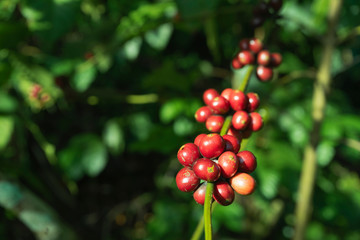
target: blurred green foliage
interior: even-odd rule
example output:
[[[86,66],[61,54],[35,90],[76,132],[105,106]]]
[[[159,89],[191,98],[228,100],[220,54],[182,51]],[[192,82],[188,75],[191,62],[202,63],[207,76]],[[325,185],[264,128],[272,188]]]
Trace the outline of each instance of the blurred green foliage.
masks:
[[[78,239],[189,239],[202,215],[202,207],[194,203],[191,194],[182,193],[176,187],[174,177],[180,166],[176,158],[178,148],[205,130],[204,126],[195,122],[193,115],[202,104],[202,92],[208,88],[221,89],[238,86],[244,72],[230,69],[230,61],[235,53],[240,39],[254,36],[255,32],[251,26],[252,10],[259,1],[219,0],[140,1],[94,0],[1,0],[0,8],[0,239],[61,239],[58,235],[42,237],[42,226],[46,224]],[[264,34],[264,42],[269,51],[279,51],[283,56],[283,64],[275,71],[276,79],[269,83],[261,83],[252,77],[248,90],[259,93],[261,100],[260,112],[266,121],[264,129],[252,136],[246,147],[258,157],[258,168],[254,174],[258,184],[257,191],[250,197],[237,197],[235,203],[228,207],[216,207],[213,216],[215,239],[291,239],[293,232],[294,210],[304,147],[310,139],[312,87],[327,27],[326,17],[329,0],[285,0],[278,18],[269,18],[256,34]],[[338,41],[332,60],[332,86],[321,131],[321,141],[317,150],[318,170],[311,221],[306,235],[308,239],[360,239],[358,224],[360,220],[360,100],[358,96],[360,68],[359,14],[360,8],[358,0],[349,0],[344,3],[337,31]]]

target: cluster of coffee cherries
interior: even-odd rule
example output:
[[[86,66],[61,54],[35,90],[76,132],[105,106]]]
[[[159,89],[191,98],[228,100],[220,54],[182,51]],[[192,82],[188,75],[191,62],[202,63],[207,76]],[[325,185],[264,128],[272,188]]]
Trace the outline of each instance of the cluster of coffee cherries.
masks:
[[[244,39],[239,42],[240,51],[235,56],[232,61],[232,67],[235,69],[239,69],[246,65],[252,65],[257,64],[256,73],[257,78],[261,81],[266,82],[271,80],[273,76],[273,68],[277,67],[281,64],[282,60],[281,54],[275,52],[271,53],[271,52],[263,48],[263,44],[260,40],[256,38],[250,39]]]
[[[249,173],[253,172],[257,165],[255,156],[249,151],[239,151],[240,147],[240,143],[239,139],[231,135],[227,135],[221,136],[216,133],[201,134],[196,137],[194,143],[187,143],[180,148],[177,155],[178,160],[184,167],[176,174],[176,183],[179,190],[186,192],[193,192],[193,198],[199,204],[204,205],[207,182],[214,182],[213,199],[222,205],[226,206],[231,204],[234,200],[234,190],[241,195],[249,195],[254,191],[256,183],[253,177]]]
[[[224,123],[226,116],[232,115],[231,127],[228,130],[227,134],[235,136],[239,139],[248,138],[252,133],[260,130],[263,125],[263,121],[261,115],[254,111],[258,108],[260,101],[258,94],[251,92],[246,94],[239,90],[235,90],[228,88],[219,93],[214,89],[207,89],[203,94],[203,100],[206,105],[199,108],[195,114],[195,119],[199,122],[205,122],[206,127],[210,132],[219,133]]]
[[[207,182],[214,182],[213,199],[222,205],[226,206],[232,203],[234,199],[234,191],[242,195],[249,195],[255,190],[255,181],[249,173],[253,172],[257,165],[256,157],[249,151],[240,151],[241,143],[242,139],[249,137],[252,132],[260,130],[263,124],[261,116],[255,111],[259,105],[259,96],[255,93],[248,93],[246,94],[241,91],[228,88],[219,93],[214,89],[207,89],[203,94],[203,100],[206,105],[199,108],[195,114],[195,119],[199,122],[204,122],[207,129],[213,133],[207,134],[201,134],[196,137],[193,143],[187,143],[180,148],[177,155],[179,162],[184,166],[178,173],[176,177],[176,182],[179,189],[185,192],[194,192],[193,196],[196,202],[203,205],[205,198],[205,193]],[[222,127],[226,116],[231,116],[231,126],[225,135],[221,136],[218,134]]]
[[[251,23],[253,27],[258,27],[262,25],[263,25],[264,21],[270,17],[275,17],[279,16],[277,14],[281,8],[283,4],[283,0],[269,0],[268,2],[264,1],[259,2],[259,4],[257,4],[253,10],[253,17]]]

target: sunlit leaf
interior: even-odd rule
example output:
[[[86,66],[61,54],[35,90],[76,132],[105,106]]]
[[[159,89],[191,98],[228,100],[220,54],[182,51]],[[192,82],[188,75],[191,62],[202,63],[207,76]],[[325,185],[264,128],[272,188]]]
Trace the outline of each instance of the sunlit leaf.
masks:
[[[10,116],[0,116],[0,150],[4,148],[7,145],[11,138],[13,132],[14,126],[14,119]]]
[[[112,154],[117,155],[124,151],[125,145],[125,139],[123,131],[119,123],[116,119],[110,119],[105,125],[103,133],[103,139],[104,143]]]
[[[91,61],[87,61],[82,63],[77,66],[76,71],[71,81],[73,88],[80,92],[86,91],[90,86],[95,79],[96,77],[96,69],[93,62]]]
[[[173,31],[173,25],[169,23],[159,26],[157,29],[149,31],[145,34],[145,39],[148,44],[152,47],[156,49],[161,50],[165,48],[168,43],[168,42]]]

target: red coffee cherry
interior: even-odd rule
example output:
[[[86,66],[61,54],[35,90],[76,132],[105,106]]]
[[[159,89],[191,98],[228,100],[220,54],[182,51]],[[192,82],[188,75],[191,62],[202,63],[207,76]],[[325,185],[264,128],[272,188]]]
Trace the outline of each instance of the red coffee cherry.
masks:
[[[267,50],[262,50],[258,53],[257,58],[257,63],[260,65],[266,66],[270,64],[271,58],[270,52]]]
[[[251,39],[250,38],[249,44],[249,48],[252,52],[256,54],[257,53],[261,51],[263,47],[262,43],[259,39],[255,38]]]
[[[230,184],[235,191],[239,194],[244,195],[248,195],[252,193],[255,189],[256,183],[253,177],[250,175],[246,173],[237,173],[231,178],[230,179]]]
[[[209,105],[212,100],[218,96],[219,96],[219,93],[214,89],[207,89],[203,94],[203,100],[206,105]]]
[[[218,160],[218,164],[221,170],[221,175],[225,178],[229,178],[233,176],[238,171],[239,165],[239,160],[236,154],[235,153],[230,151],[226,151],[219,156]]]
[[[257,167],[257,163],[256,158],[252,152],[248,151],[242,151],[237,154],[238,161],[239,159],[239,164],[238,171],[241,172],[249,173],[253,172],[256,168]]]
[[[218,203],[224,206],[227,206],[231,204],[234,200],[234,191],[231,187],[227,182],[223,180],[220,180],[216,182],[214,186],[213,197]]]
[[[240,130],[244,130],[247,126],[249,124],[250,120],[249,114],[245,111],[236,111],[233,116],[232,119],[232,125],[235,129]]]
[[[256,70],[256,74],[257,78],[261,81],[266,82],[271,80],[273,75],[273,71],[272,68],[267,67],[263,66],[258,66]]]
[[[247,39],[243,39],[239,42],[239,46],[241,50],[249,50],[249,40]]]
[[[207,106],[203,106],[201,107],[196,111],[195,116],[196,121],[201,122],[205,122],[212,114],[211,109]]]
[[[197,177],[198,177],[203,180],[210,182],[214,182],[220,178],[221,172],[219,167],[218,164],[211,160],[207,158],[201,158],[196,161],[193,166],[193,170]]]
[[[232,88],[227,88],[223,90],[221,94],[221,96],[228,100],[229,101],[231,93],[234,91]]]
[[[196,145],[199,147],[201,139],[205,136],[207,135],[203,133],[204,134],[200,134],[195,138],[194,143]]]
[[[204,205],[205,200],[206,186],[206,182],[205,182],[199,186],[193,194],[193,197],[195,201],[199,204]]]
[[[184,192],[190,192],[195,190],[198,186],[200,182],[200,180],[196,175],[194,172],[194,171],[187,167],[184,167],[177,173],[176,178],[176,182],[178,189]]]
[[[252,131],[258,131],[262,128],[263,124],[263,122],[262,118],[260,114],[256,112],[252,112],[251,114],[250,112],[250,120],[251,118],[250,122],[249,127]]]
[[[230,107],[229,101],[225,98],[221,96],[217,96],[210,102],[209,106],[214,114],[224,114],[228,112]]]
[[[179,150],[178,149],[177,157],[180,163],[184,166],[191,166],[196,160],[200,158],[200,154],[198,146],[193,143],[187,143],[182,146],[181,146]]]
[[[240,143],[243,137],[242,136],[242,135],[241,131],[237,130],[233,127],[231,126],[228,131],[227,134],[228,135],[230,135],[236,137],[239,141]]]
[[[242,91],[238,90],[234,90],[231,94],[230,96],[230,100],[229,100],[231,108],[236,111],[245,110],[247,107],[248,101],[247,97]]]
[[[234,70],[235,69],[239,69],[243,67],[243,65],[242,65],[237,57],[235,57],[235,59],[234,57],[231,63],[231,64]]]
[[[224,117],[219,115],[211,115],[206,121],[205,125],[208,131],[209,130],[211,132],[220,132],[222,127],[224,123]]]
[[[239,62],[243,65],[247,65],[255,63],[254,62],[254,57],[253,53],[247,50],[244,50],[240,52],[237,57],[238,57]]]
[[[271,53],[270,58],[270,64],[272,67],[276,67],[280,65],[282,62],[282,55],[279,53]]]
[[[283,1],[281,0],[271,0],[269,1],[269,5],[274,11],[275,12],[276,12],[280,10],[283,4]]]
[[[224,151],[225,147],[225,143],[222,137],[218,134],[214,133],[215,134],[209,134],[203,137],[200,142],[199,146],[200,152],[205,158],[215,158],[217,157]]]
[[[252,112],[256,110],[258,107],[260,103],[260,99],[257,93],[249,92],[251,93],[247,93],[246,95],[248,99],[248,103],[247,110],[248,112]]]
[[[225,151],[231,151],[235,153],[237,153],[239,151],[240,147],[240,141],[237,137],[230,135],[226,135],[222,136],[225,142]]]
[[[243,140],[244,139],[246,139],[250,138],[250,137],[252,134],[253,133],[251,125],[251,120],[245,130],[241,131],[242,135]]]

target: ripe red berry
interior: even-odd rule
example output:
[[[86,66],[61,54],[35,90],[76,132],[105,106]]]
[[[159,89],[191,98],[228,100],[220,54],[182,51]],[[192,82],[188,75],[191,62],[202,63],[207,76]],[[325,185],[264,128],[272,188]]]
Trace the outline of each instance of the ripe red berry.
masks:
[[[219,156],[218,160],[218,164],[221,170],[221,175],[225,178],[229,178],[233,176],[238,171],[239,165],[239,160],[236,154],[235,153],[230,151],[226,151]]]
[[[205,158],[215,158],[217,157],[224,151],[225,147],[225,143],[222,137],[218,134],[214,133],[215,134],[209,134],[203,137],[200,142],[199,146],[200,152]]]
[[[253,64],[254,62],[254,57],[253,53],[247,50],[242,50],[244,51],[239,52],[237,57],[238,57],[239,62],[243,65]]]
[[[249,40],[247,39],[243,39],[239,42],[239,46],[241,50],[248,50],[249,48]]]
[[[196,175],[194,172],[194,171],[187,167],[184,167],[177,173],[176,178],[176,182],[178,189],[184,192],[190,192],[195,190],[198,186],[200,182],[200,180]]]
[[[206,105],[209,105],[212,100],[216,97],[220,95],[219,94],[215,89],[207,89],[203,94],[203,100]]]
[[[191,166],[196,160],[200,158],[200,154],[198,146],[193,143],[187,143],[182,146],[181,146],[179,150],[178,149],[177,157],[180,163],[185,166]]]
[[[248,103],[247,110],[248,112],[252,112],[256,110],[258,107],[260,103],[260,99],[257,93],[249,92],[251,93],[247,93],[246,95],[248,99]]]
[[[238,193],[242,195],[248,195],[252,193],[255,189],[256,183],[253,177],[250,175],[246,173],[237,173],[231,178],[230,179],[230,184],[234,190]]]
[[[236,137],[231,135],[226,135],[222,136],[225,142],[225,151],[231,151],[235,153],[237,153],[239,151],[240,147],[240,143],[241,139],[240,140]]]
[[[201,158],[196,161],[193,166],[193,170],[197,177],[198,177],[203,180],[210,182],[214,182],[220,178],[221,172],[219,167],[218,164],[211,160],[207,158]]]
[[[256,75],[259,80],[265,82],[270,81],[273,75],[273,71],[272,68],[267,67],[263,66],[258,66],[256,70]]]
[[[230,106],[231,106],[233,110],[237,111],[244,110],[247,108],[248,101],[247,97],[242,91],[238,90],[235,90],[231,93],[229,103],[230,101]]]
[[[243,67],[243,65],[242,65],[237,57],[235,57],[235,59],[234,57],[231,63],[231,64],[234,70],[235,69],[239,69]]]
[[[220,132],[222,127],[224,123],[224,117],[219,115],[211,115],[206,121],[205,125],[208,131],[209,130],[211,132]]]
[[[232,88],[227,88],[223,90],[221,94],[221,96],[228,100],[229,101],[231,93],[234,91]]]
[[[217,96],[210,102],[209,106],[211,109],[213,113],[218,114],[222,114],[227,113],[230,107],[229,101],[225,98],[222,96]]]
[[[258,131],[262,128],[263,124],[263,122],[262,118],[260,114],[256,112],[252,112],[251,114],[250,112],[250,120],[251,118],[249,125],[250,129],[253,131]]]
[[[245,111],[236,111],[233,116],[232,119],[232,125],[235,129],[240,130],[244,130],[248,124],[249,124],[250,120],[249,114]]]
[[[241,172],[249,173],[253,172],[256,168],[257,167],[257,163],[256,158],[252,152],[248,151],[242,151],[237,154],[238,161],[239,159],[239,164],[238,171]]]
[[[269,3],[269,5],[274,11],[275,12],[279,11],[283,4],[283,1],[281,0],[270,0]]]
[[[241,131],[242,135],[243,140],[244,139],[246,139],[250,138],[250,137],[252,134],[253,133],[251,125],[251,120],[245,130]]]
[[[203,133],[204,134],[200,134],[195,138],[194,143],[196,145],[199,147],[201,139],[205,136],[207,135]]]
[[[276,67],[280,65],[282,62],[282,55],[279,53],[271,53],[270,58],[270,64],[272,67]]]
[[[262,43],[259,39],[255,38],[251,39],[250,38],[249,44],[249,48],[252,52],[256,54],[257,53],[261,51],[263,47]]]
[[[239,141],[240,143],[243,137],[242,136],[242,135],[241,131],[237,130],[231,126],[228,131],[227,134],[228,135],[230,135],[236,137]]]
[[[193,197],[196,202],[202,205],[204,205],[205,200],[206,186],[207,185],[205,181],[204,183],[199,186],[193,194]]]
[[[223,180],[220,180],[216,182],[214,186],[213,197],[218,203],[224,206],[227,206],[231,204],[234,200],[234,191],[231,187],[227,182]]]
[[[207,106],[203,106],[201,107],[196,111],[195,116],[196,121],[201,122],[205,122],[212,114],[211,109]]]
[[[257,58],[257,63],[260,65],[266,66],[270,64],[271,57],[270,56],[270,52],[267,50],[262,50],[258,53]]]

